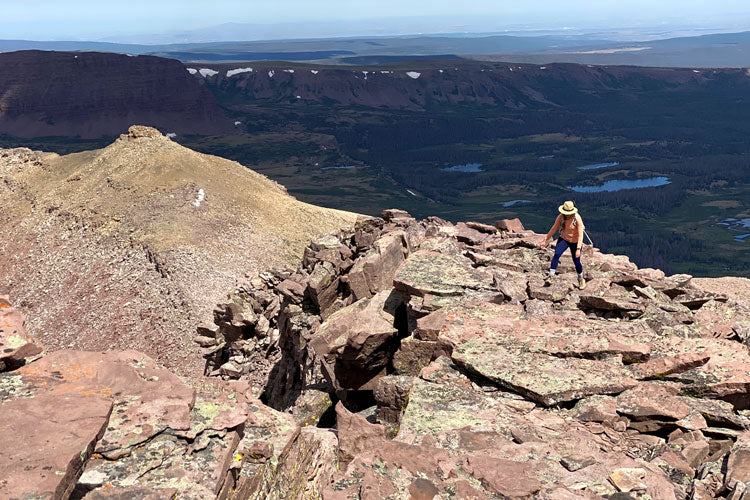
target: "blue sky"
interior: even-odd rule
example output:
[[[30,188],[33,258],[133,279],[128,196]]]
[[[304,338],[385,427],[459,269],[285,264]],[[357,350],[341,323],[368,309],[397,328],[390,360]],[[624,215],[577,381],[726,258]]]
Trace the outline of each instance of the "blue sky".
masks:
[[[229,22],[267,24],[298,22],[330,22],[332,31],[336,31],[336,25],[359,20],[422,16],[450,16],[461,20],[480,15],[484,21],[491,21],[501,28],[525,24],[546,25],[552,27],[594,25],[605,26],[654,26],[680,23],[699,25],[715,28],[742,28],[750,18],[750,3],[746,0],[718,0],[711,2],[703,0],[533,0],[524,2],[516,0],[280,0],[120,0],[116,1],[86,0],[0,0],[0,39],[18,38],[33,39],[92,39],[121,34],[153,33],[200,28]],[[430,21],[426,20],[423,32],[430,32]]]

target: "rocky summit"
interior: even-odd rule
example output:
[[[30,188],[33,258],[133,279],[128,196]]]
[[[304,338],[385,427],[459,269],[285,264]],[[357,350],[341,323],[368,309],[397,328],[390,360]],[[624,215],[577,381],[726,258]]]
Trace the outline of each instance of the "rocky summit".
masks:
[[[200,323],[212,323],[212,309],[238,282],[269,268],[295,266],[310,239],[355,221],[356,215],[301,203],[287,194],[283,187],[235,162],[194,152],[149,127],[135,126],[104,149],[62,156],[23,149],[0,150],[0,255],[0,293],[7,293],[28,318],[27,330],[41,341],[49,351],[70,348],[88,350],[139,349],[180,375],[201,374],[204,364],[191,336]]]
[[[136,350],[104,352],[61,350],[42,355],[38,340],[26,333],[23,316],[0,299],[2,366],[0,381],[0,490],[3,498],[180,499],[659,499],[748,498],[750,482],[750,300],[747,279],[694,280],[688,275],[665,276],[659,269],[639,269],[626,258],[588,249],[584,257],[588,286],[580,291],[571,259],[564,259],[557,276],[545,280],[553,249],[541,247],[544,236],[525,230],[519,220],[500,221],[494,226],[470,222],[454,224],[435,218],[418,221],[400,210],[387,210],[381,218],[359,218],[354,225],[311,240],[296,268],[264,272],[237,287],[214,311],[214,324],[199,327],[194,340],[205,358],[205,377],[187,382]]]

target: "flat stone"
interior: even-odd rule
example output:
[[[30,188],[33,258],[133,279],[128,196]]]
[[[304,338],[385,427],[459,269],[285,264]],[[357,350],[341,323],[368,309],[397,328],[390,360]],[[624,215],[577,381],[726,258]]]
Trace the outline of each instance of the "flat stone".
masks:
[[[487,378],[501,386],[519,393],[545,406],[551,406],[562,402],[576,400],[593,394],[617,394],[636,385],[635,380],[628,376],[625,369],[605,362],[595,360],[562,358],[540,354],[508,349],[500,345],[485,341],[470,340],[459,345],[453,352],[452,359],[460,365]]]
[[[680,355],[655,358],[650,359],[644,363],[640,363],[634,364],[629,366],[634,378],[638,379],[657,378],[676,373],[681,373],[706,364],[710,359],[709,355],[701,353],[685,353]]]
[[[460,221],[456,226],[456,238],[461,242],[476,246],[481,245],[488,237],[486,233],[477,230],[470,227],[466,224]]]
[[[495,234],[497,231],[496,227],[491,225],[471,221],[467,221],[465,224],[470,228],[481,232],[491,234]]]
[[[420,250],[409,256],[397,271],[393,284],[396,289],[411,295],[424,296],[428,294],[441,296],[452,295],[461,295],[469,289],[479,290],[492,288],[493,279],[490,274],[472,268],[468,259],[461,258],[430,251]]]
[[[4,498],[67,498],[73,490],[84,463],[91,455],[96,441],[104,434],[112,407],[111,399],[97,394],[56,394],[50,391],[42,391],[31,397],[24,397],[0,403],[0,434],[2,441],[0,448],[0,489]]]
[[[466,460],[467,468],[474,477],[486,484],[489,491],[502,497],[511,499],[530,498],[541,488],[541,484],[535,476],[533,464],[516,462],[487,456],[469,456]]]
[[[658,417],[677,420],[687,417],[690,413],[690,408],[675,391],[655,383],[640,383],[635,387],[624,392],[617,397],[617,412],[635,418]]]
[[[613,471],[609,478],[613,485],[621,492],[640,491],[646,490],[648,486],[644,481],[648,473],[645,469],[639,468],[620,468]]]
[[[606,295],[601,296],[588,294],[581,294],[579,298],[582,305],[595,309],[610,311],[644,311],[645,307],[642,303],[634,299],[620,296]]]

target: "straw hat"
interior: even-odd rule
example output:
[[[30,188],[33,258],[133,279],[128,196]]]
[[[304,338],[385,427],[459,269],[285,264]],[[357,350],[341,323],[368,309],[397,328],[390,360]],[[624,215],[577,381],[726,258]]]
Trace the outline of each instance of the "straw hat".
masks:
[[[565,201],[563,204],[558,207],[559,212],[564,215],[572,215],[577,213],[578,209],[574,206],[574,202],[572,201]]]

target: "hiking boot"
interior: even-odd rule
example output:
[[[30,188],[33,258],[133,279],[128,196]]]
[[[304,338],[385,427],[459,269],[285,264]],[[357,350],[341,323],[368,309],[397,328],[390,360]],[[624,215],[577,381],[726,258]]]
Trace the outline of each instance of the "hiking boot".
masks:
[[[582,290],[586,288],[586,280],[582,277],[580,278],[579,279],[579,289]]]

